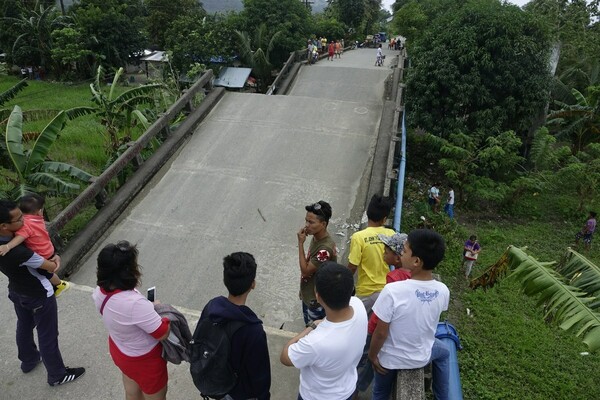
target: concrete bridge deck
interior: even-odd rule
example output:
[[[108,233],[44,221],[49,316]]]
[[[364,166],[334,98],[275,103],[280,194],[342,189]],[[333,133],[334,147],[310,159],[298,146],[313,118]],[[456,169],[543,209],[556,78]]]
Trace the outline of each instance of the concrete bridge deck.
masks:
[[[363,210],[366,186],[383,106],[384,81],[390,74],[389,67],[374,67],[375,49],[360,49],[346,53],[339,59],[302,67],[288,96],[268,96],[256,94],[227,93],[170,164],[165,167],[83,262],[78,272],[70,278],[77,286],[59,299],[61,346],[66,364],[87,367],[87,375],[79,382],[56,388],[46,386],[43,367],[28,376],[20,372],[14,342],[15,317],[10,301],[6,300],[5,277],[0,276],[0,307],[4,321],[0,330],[3,372],[0,377],[0,399],[104,399],[121,398],[123,391],[118,372],[107,352],[106,333],[91,301],[90,291],[95,285],[95,259],[99,250],[107,243],[125,239],[138,244],[143,272],[142,289],[156,285],[159,300],[181,307],[187,314],[193,327],[199,311],[210,298],[227,293],[222,283],[221,258],[234,251],[246,251],[255,255],[259,267],[256,290],[249,295],[249,304],[263,320],[268,330],[273,369],[272,399],[296,399],[298,376],[294,369],[281,366],[278,361],[280,349],[290,335],[302,327],[300,303],[298,299],[299,275],[297,257],[296,232],[304,224],[304,206],[321,199],[329,201],[334,209],[329,229],[342,253],[347,252],[347,241],[352,232],[347,225],[358,223]],[[187,371],[188,365],[170,366],[169,399],[200,398]]]

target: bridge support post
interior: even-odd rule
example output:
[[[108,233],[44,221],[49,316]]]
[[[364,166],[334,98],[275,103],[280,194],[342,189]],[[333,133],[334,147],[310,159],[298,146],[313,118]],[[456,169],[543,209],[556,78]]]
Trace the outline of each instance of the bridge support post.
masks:
[[[424,369],[422,368],[415,369],[399,370],[397,375],[396,386],[393,396],[392,395],[393,400],[425,400],[424,375]]]

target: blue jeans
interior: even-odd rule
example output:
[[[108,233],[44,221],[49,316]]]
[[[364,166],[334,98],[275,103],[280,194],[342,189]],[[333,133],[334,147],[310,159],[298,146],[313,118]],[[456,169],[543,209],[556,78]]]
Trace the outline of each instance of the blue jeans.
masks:
[[[304,302],[302,302],[303,316],[305,324],[307,324],[311,321],[314,321],[322,319],[326,317],[323,307],[320,307],[312,309],[307,306]]]
[[[449,382],[449,351],[445,344],[440,340],[436,338],[433,345],[430,361],[432,365],[433,392],[436,400],[448,400]],[[394,383],[396,379],[398,370],[388,370],[385,375],[379,374],[376,370],[374,376],[373,393],[372,400],[389,400]]]
[[[454,217],[454,210],[453,212],[454,205],[452,204],[446,204],[444,208],[446,212],[450,219],[453,219]]]
[[[35,365],[41,358],[47,371],[48,384],[58,381],[65,375],[66,371],[58,345],[58,326],[57,305],[55,296],[36,298],[22,295],[10,290],[8,296],[13,303],[17,319],[16,339],[19,359],[22,363],[21,368],[25,370]],[[33,332],[34,328],[37,328],[39,349],[35,345]]]

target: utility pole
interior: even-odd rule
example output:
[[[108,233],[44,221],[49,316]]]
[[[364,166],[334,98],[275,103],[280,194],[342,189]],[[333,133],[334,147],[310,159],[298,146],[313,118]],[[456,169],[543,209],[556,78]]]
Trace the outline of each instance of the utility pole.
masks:
[[[312,10],[312,4],[314,4],[314,1],[306,0],[300,0],[303,2],[307,9]]]

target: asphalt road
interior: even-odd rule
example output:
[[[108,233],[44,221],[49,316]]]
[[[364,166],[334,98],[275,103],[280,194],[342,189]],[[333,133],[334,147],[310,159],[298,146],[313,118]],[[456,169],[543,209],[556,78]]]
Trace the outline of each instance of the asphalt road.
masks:
[[[139,262],[143,267],[143,289],[156,285],[158,298],[164,302],[199,310],[212,297],[226,293],[222,280],[222,258],[233,251],[246,251],[255,255],[259,266],[256,290],[249,295],[249,304],[268,326],[296,331],[301,325],[301,307],[298,298],[299,275],[296,233],[303,224],[306,205],[322,199],[332,204],[334,214],[329,229],[342,252],[346,252],[348,238],[354,230],[347,225],[359,223],[356,216],[362,213],[364,196],[360,196],[368,175],[382,109],[384,81],[390,73],[389,67],[374,67],[375,49],[360,49],[344,53],[343,58],[302,67],[289,96],[271,96],[229,92],[203,122],[171,163],[165,167],[91,253],[71,280],[78,284],[95,287],[95,260],[99,249],[107,243],[125,239],[137,244],[140,252]]]

